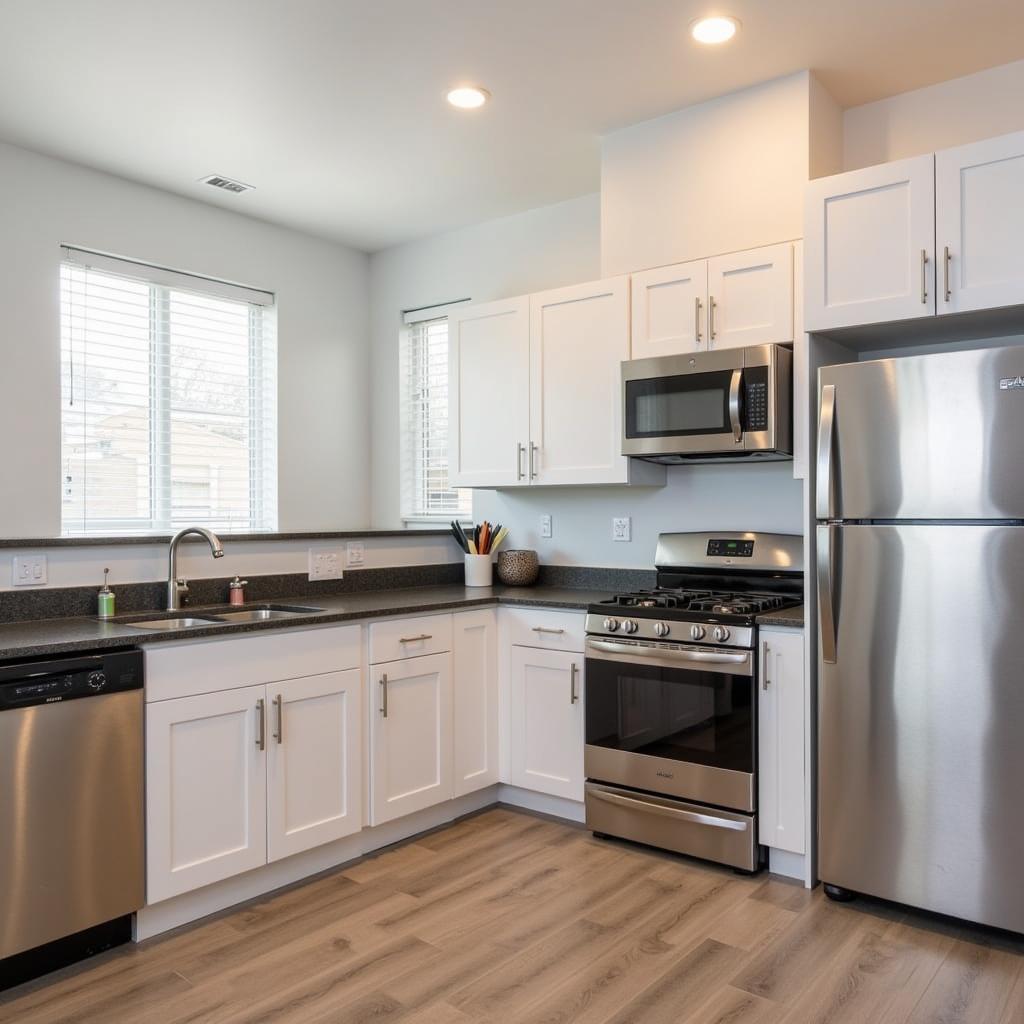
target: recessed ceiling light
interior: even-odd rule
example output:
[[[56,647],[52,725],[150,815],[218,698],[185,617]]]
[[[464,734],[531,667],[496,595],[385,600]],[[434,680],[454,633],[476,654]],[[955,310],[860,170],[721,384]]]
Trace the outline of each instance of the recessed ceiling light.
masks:
[[[691,27],[691,35],[698,42],[711,45],[724,43],[734,36],[739,26],[739,22],[734,18],[726,16],[713,16],[700,19],[694,22]]]
[[[447,99],[450,104],[461,109],[472,109],[481,107],[487,102],[491,94],[485,89],[475,86],[460,86],[448,92]]]

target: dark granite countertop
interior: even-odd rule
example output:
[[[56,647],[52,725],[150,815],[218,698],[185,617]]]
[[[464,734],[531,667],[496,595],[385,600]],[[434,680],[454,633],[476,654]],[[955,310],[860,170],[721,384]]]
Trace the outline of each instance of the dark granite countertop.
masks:
[[[804,628],[804,605],[793,607],[763,614],[756,617],[757,624],[761,626],[773,626],[795,628]]]
[[[85,616],[0,623],[0,661],[171,641],[187,640],[271,629],[289,628],[359,620],[395,615],[411,615],[493,604],[585,610],[588,605],[612,596],[608,591],[551,586],[470,588],[459,585],[441,585],[354,593],[321,597],[275,598],[273,604],[313,607],[324,610],[287,619],[252,623],[226,623],[165,632],[137,629],[124,622],[107,622]],[[162,613],[135,613],[130,618],[145,619]],[[186,611],[199,615],[203,608],[190,606]]]

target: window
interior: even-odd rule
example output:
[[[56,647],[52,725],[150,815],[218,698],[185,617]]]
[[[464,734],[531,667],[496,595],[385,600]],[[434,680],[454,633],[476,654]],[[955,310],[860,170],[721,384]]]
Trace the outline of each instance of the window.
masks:
[[[69,536],[165,533],[193,523],[225,531],[252,532],[276,530],[276,338],[272,294],[68,248],[60,270],[62,391],[61,450],[62,533]]]
[[[436,519],[469,518],[471,514],[471,491],[450,488],[448,480],[448,326],[446,318],[409,323],[403,333],[401,348],[401,438],[402,516],[407,521]]]

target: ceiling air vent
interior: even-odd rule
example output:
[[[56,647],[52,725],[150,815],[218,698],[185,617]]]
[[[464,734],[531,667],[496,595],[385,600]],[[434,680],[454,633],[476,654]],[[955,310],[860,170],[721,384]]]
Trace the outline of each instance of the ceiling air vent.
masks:
[[[239,193],[253,189],[253,186],[219,175],[209,175],[200,179],[200,182],[234,193]]]

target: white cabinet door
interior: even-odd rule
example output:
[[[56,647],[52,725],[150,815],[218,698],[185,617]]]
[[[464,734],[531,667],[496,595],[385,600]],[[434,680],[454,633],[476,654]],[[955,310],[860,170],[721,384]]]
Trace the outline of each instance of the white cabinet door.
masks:
[[[936,153],[935,161],[936,249],[938,264],[938,313],[945,313],[999,307],[1024,303],[1024,131]]]
[[[265,687],[261,685],[151,703],[146,706],[147,880],[147,903],[154,903],[266,864],[266,721]]]
[[[498,701],[496,613],[493,608],[454,613],[453,676],[453,790],[456,797],[487,787],[499,781],[498,736]]]
[[[710,350],[772,343],[787,343],[793,341],[793,245],[788,242],[752,250],[713,257],[708,262],[708,342]]]
[[[582,802],[584,795],[583,655],[513,646],[510,682],[511,729],[510,734],[510,780],[513,785]]]
[[[357,832],[362,828],[361,753],[361,670],[353,669],[279,682],[267,685],[268,809],[267,860],[271,862]]]
[[[806,331],[814,331],[922,317],[936,313],[935,276],[935,157],[930,154],[810,181],[806,193],[805,228],[805,297]]]
[[[631,358],[657,357],[706,350],[707,282],[708,264],[705,259],[654,269],[631,275],[632,304]]]
[[[455,310],[449,317],[449,460],[451,485],[461,487],[508,487],[526,483],[526,449],[529,439],[529,296]]]
[[[761,688],[759,692],[759,796],[760,842],[774,848],[800,854],[805,854],[805,804],[806,782],[805,747],[805,704],[803,634],[797,631],[772,631],[763,628],[760,632],[761,646]]]
[[[372,666],[369,684],[372,702],[371,749],[371,823],[376,825],[448,800],[452,798],[451,654],[436,654]]]
[[[621,361],[629,358],[629,279],[623,277],[536,294],[530,300],[530,430],[529,477],[534,484],[592,484],[628,482],[628,460],[622,456]]]

